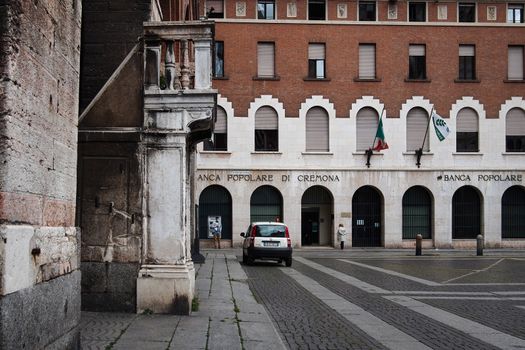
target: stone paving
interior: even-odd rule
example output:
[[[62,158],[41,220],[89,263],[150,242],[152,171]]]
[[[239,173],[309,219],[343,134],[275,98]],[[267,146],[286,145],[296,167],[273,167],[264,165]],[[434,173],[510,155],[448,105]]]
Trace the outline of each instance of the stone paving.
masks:
[[[272,262],[259,262],[252,266],[240,265],[241,250],[205,251],[207,258],[205,265],[197,265],[196,287],[199,299],[199,310],[190,316],[146,315],[83,312],[82,317],[82,349],[366,349],[391,349],[396,350],[425,349],[525,349],[525,250],[486,251],[486,257],[477,257],[470,251],[439,251],[416,258],[407,250],[367,250],[302,249],[294,251],[294,261],[291,269]]]

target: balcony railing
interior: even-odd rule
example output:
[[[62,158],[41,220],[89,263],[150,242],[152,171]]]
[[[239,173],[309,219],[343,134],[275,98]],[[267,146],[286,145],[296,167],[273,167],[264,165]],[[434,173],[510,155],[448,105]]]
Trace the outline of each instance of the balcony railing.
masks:
[[[193,89],[204,90],[211,89],[212,57],[213,22],[200,22],[150,22],[144,23],[144,56],[145,60],[144,73],[144,86],[146,91],[153,91],[163,90],[176,92]]]

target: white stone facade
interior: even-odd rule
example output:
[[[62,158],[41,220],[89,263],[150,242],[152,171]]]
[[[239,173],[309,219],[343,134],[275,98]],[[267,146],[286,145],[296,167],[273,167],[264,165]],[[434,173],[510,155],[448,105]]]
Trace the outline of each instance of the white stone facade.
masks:
[[[524,186],[525,170],[525,153],[505,152],[505,114],[512,108],[525,109],[525,101],[519,96],[502,102],[499,118],[487,118],[482,102],[468,96],[462,97],[446,111],[435,111],[444,118],[453,132],[443,141],[439,142],[431,124],[428,132],[430,151],[423,154],[420,169],[416,165],[415,152],[406,152],[406,116],[413,107],[423,108],[430,114],[433,108],[432,100],[421,96],[413,96],[404,103],[400,111],[384,111],[383,126],[389,148],[373,155],[370,168],[365,167],[366,159],[365,153],[356,151],[356,115],[362,107],[372,107],[380,114],[384,107],[379,97],[365,96],[355,101],[348,113],[337,112],[350,118],[335,118],[336,112],[328,97],[314,96],[305,100],[298,113],[285,111],[277,97],[265,95],[253,100],[247,117],[234,117],[234,108],[225,96],[219,96],[218,103],[227,113],[228,149],[225,153],[198,150],[195,201],[199,203],[199,196],[205,188],[211,185],[220,185],[227,189],[232,197],[232,243],[237,246],[241,241],[239,233],[246,230],[250,220],[250,195],[261,185],[273,185],[283,196],[283,221],[288,224],[295,247],[301,245],[301,197],[310,186],[321,185],[329,191],[333,198],[333,219],[328,238],[329,245],[337,245],[335,230],[340,222],[346,225],[351,246],[352,216],[352,198],[356,190],[367,185],[375,187],[382,195],[382,245],[386,247],[411,247],[415,242],[402,239],[402,198],[407,189],[416,185],[422,186],[430,192],[432,200],[432,239],[424,241],[427,247],[458,247],[475,245],[475,240],[452,240],[452,198],[456,190],[468,184],[478,190],[481,198],[481,231],[488,247],[525,246],[525,239],[501,239],[501,199],[505,190],[515,185]],[[257,108],[270,105],[276,110],[279,118],[279,152],[254,152],[254,118]],[[315,106],[323,107],[329,116],[329,152],[305,153],[305,117],[308,110]],[[477,111],[479,123],[479,152],[456,152],[456,115],[465,106]],[[262,181],[233,181],[230,174],[274,175]],[[306,181],[303,175],[321,175],[320,180]],[[289,118],[284,115],[299,115],[299,118]]]

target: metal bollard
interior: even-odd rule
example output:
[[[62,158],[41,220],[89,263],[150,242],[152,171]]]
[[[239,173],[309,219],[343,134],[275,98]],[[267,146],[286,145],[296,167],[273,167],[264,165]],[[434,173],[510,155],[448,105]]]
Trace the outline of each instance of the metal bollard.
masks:
[[[477,241],[477,256],[483,256],[484,242],[483,235],[479,234],[476,239]]]
[[[415,255],[417,256],[421,256],[422,250],[422,236],[421,234],[417,234],[416,237],[416,251]]]

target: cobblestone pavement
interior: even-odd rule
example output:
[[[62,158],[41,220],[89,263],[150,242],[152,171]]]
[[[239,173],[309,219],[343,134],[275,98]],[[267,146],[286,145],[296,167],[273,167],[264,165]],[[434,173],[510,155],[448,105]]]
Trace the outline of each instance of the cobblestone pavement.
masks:
[[[406,255],[407,251],[376,254],[359,252],[315,251],[302,250],[295,253],[293,265],[290,269],[271,262],[260,262],[252,266],[243,266],[249,278],[248,282],[257,300],[264,304],[286,343],[292,349],[429,349],[525,349],[525,251],[500,252],[483,257],[474,257],[471,253],[441,252],[435,256],[411,257]],[[373,317],[388,326],[378,330],[368,326]],[[395,342],[404,336],[405,343]],[[417,341],[407,343],[406,339]]]

